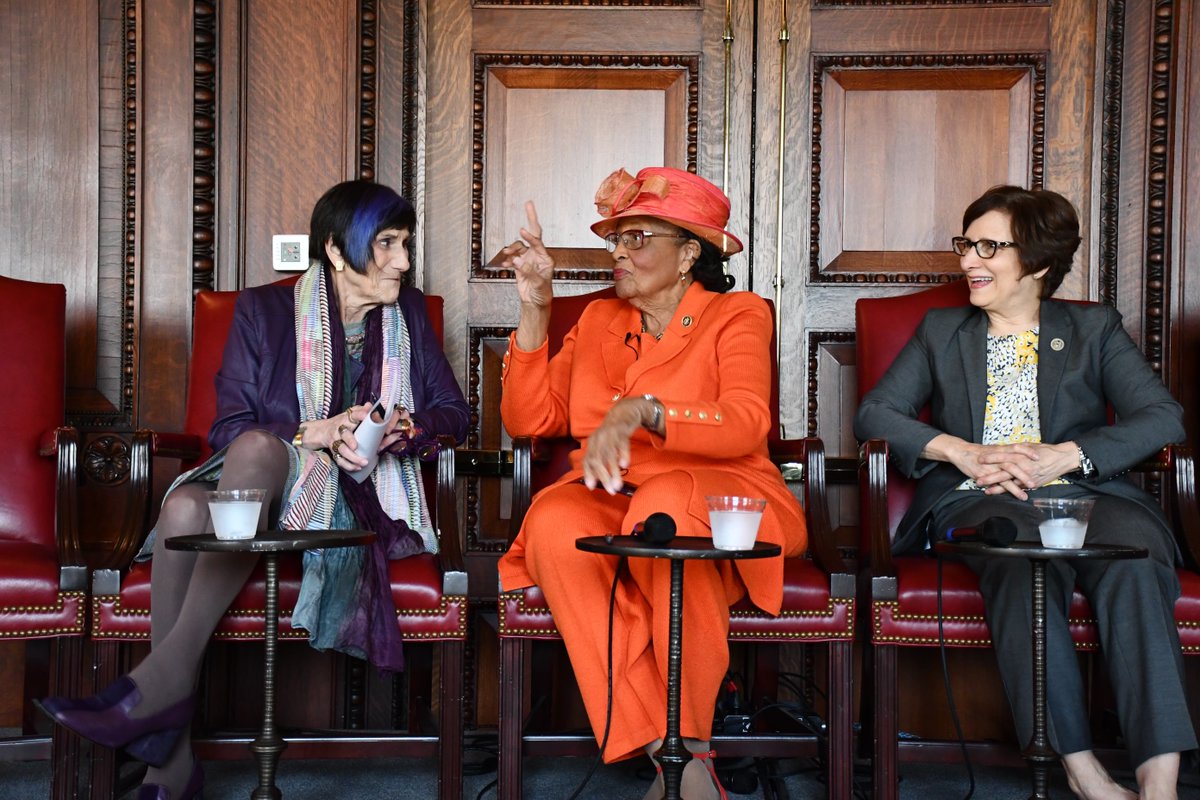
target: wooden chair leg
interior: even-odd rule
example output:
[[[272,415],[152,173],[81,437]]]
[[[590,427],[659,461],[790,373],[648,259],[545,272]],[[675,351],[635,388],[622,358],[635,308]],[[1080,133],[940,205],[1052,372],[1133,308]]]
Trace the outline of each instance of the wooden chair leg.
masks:
[[[874,693],[873,800],[898,800],[898,771],[899,741],[897,662],[898,658],[897,647],[893,645],[874,645]]]
[[[853,735],[852,642],[829,642],[827,656],[828,687],[827,691],[828,739],[827,765],[828,797],[832,800],[850,800],[853,796]]]
[[[499,751],[498,770],[498,800],[521,800],[523,783],[522,757],[523,753],[524,691],[524,670],[532,644],[527,640],[503,636],[500,641]]]
[[[58,725],[54,725],[51,734],[51,764],[52,768],[51,791],[51,800],[76,800],[79,796],[79,780],[82,763],[82,739]],[[51,643],[50,657],[51,671],[49,683],[49,694],[55,696],[77,697],[84,694],[84,641],[82,637],[58,638]]]
[[[91,795],[92,800],[104,800],[115,796],[117,776],[117,750],[97,745],[91,745],[90,775]],[[93,665],[94,689],[98,690],[109,685],[121,674],[121,665],[124,654],[120,643],[107,641],[99,642],[93,641]]]
[[[439,704],[439,780],[438,795],[440,800],[461,800],[463,788],[463,675],[465,642],[459,640],[441,642],[439,649],[441,654]]]

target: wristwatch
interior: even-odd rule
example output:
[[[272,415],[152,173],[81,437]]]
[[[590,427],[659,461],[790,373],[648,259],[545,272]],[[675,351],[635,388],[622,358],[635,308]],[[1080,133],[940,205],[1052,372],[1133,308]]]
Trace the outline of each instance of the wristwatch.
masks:
[[[1088,479],[1096,476],[1097,470],[1091,460],[1081,446],[1077,444],[1077,448],[1079,457],[1079,472],[1083,478]]]

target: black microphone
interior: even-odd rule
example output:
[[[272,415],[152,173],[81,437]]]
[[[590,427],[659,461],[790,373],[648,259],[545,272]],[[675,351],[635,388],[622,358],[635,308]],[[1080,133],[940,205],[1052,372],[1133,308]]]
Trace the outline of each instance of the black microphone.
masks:
[[[994,516],[986,519],[977,527],[951,528],[946,533],[946,540],[960,542],[977,542],[997,547],[1006,547],[1011,545],[1016,539],[1018,532],[1016,524],[1008,517]]]
[[[660,546],[667,544],[675,537],[677,530],[675,521],[671,516],[663,512],[656,512],[649,515],[645,521],[636,524],[631,535],[649,545]]]

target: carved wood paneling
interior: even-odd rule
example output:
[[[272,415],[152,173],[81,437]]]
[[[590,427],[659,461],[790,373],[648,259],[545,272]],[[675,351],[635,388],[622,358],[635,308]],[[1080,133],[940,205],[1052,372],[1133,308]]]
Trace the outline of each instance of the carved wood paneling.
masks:
[[[358,177],[368,180],[375,180],[377,102],[377,57],[378,17],[376,0],[360,0],[359,13],[359,96],[360,100]]]
[[[478,53],[474,55],[472,123],[471,246],[470,261],[472,268],[471,276],[477,278],[512,279],[514,271],[484,263],[484,226],[487,153],[488,101],[487,91],[489,71],[499,68],[553,69],[562,70],[612,71],[627,74],[631,71],[681,71],[684,75],[685,108],[680,131],[667,131],[667,135],[678,134],[684,137],[685,168],[695,173],[698,147],[699,115],[699,56],[693,55],[637,54],[607,55],[548,53]],[[555,279],[600,281],[611,279],[610,261],[601,249],[579,251],[565,248],[556,253]],[[602,78],[597,84],[607,84]]]
[[[404,79],[402,101],[403,117],[400,135],[402,143],[401,155],[402,161],[400,194],[411,200],[417,201],[417,164],[423,148],[419,146],[422,134],[418,127],[419,118],[418,105],[420,95],[419,64],[423,58],[420,48],[420,37],[421,21],[419,17],[420,0],[403,0],[403,35],[404,49],[402,62]]]
[[[865,89],[902,90],[908,75],[921,91],[1002,89],[1022,74],[1029,75],[1029,109],[1013,109],[1021,115],[1013,124],[1024,123],[1025,130],[1010,130],[1010,147],[1015,137],[1027,142],[1029,185],[1039,187],[1043,184],[1045,137],[1046,61],[1045,53],[956,53],[928,54],[910,53],[906,54],[843,54],[814,56],[812,82],[812,121],[809,278],[811,282],[841,284],[940,282],[949,280],[957,265],[952,255],[939,249],[932,251],[848,251],[837,255],[838,269],[822,267],[822,231],[832,226],[835,234],[844,224],[842,203],[826,204],[823,198],[826,176],[822,168],[828,157],[826,150],[837,152],[838,141],[825,142],[825,129],[841,120],[826,120],[825,78],[835,74],[845,76],[861,71]],[[841,181],[845,176],[841,173],[828,176],[829,181]],[[887,138],[891,131],[866,132]]]
[[[1100,216],[1099,221],[1099,250],[1097,257],[1100,302],[1116,306],[1120,205],[1121,141],[1123,98],[1125,15],[1125,0],[1109,0],[1106,28],[1101,130],[1099,189]]]
[[[1050,0],[812,0],[814,7],[876,7],[899,6],[935,6],[950,7],[957,6],[961,7],[1017,5],[1024,6],[1050,6]]]
[[[542,8],[565,7],[615,7],[619,8],[664,7],[696,7],[701,5],[700,0],[475,0],[474,7],[486,7],[535,6]]]
[[[826,433],[818,430],[819,411],[821,392],[820,352],[832,344],[846,344],[855,342],[855,335],[853,331],[810,331],[808,335],[807,354],[808,368],[807,401],[807,436],[820,436]],[[827,452],[831,455],[838,455],[835,450],[829,449],[832,442],[827,445]]]
[[[1168,297],[1167,270],[1170,258],[1172,192],[1171,181],[1172,156],[1172,129],[1173,55],[1176,39],[1176,12],[1173,0],[1155,0],[1154,9],[1151,48],[1149,103],[1146,115],[1147,136],[1145,253],[1143,279],[1144,305],[1142,349],[1156,372],[1163,373],[1166,356],[1165,332],[1168,321]],[[1171,376],[1163,375],[1169,386]]]
[[[214,273],[216,261],[217,133],[217,60],[218,56],[217,25],[217,0],[196,0],[193,10],[194,85],[193,106],[193,219],[192,286],[195,291],[214,288]]]
[[[498,400],[500,391],[498,361],[500,353],[492,353],[489,359],[487,340],[505,340],[516,328],[495,326],[477,327],[471,326],[470,331],[466,398],[470,409],[470,422],[466,442],[468,448],[498,448],[508,443],[501,441],[502,427],[498,412]],[[464,549],[469,552],[500,553],[507,549],[507,528],[499,530],[501,524],[507,525],[507,519],[501,520],[498,513],[500,493],[503,489],[500,479],[469,476],[465,479],[464,506],[465,510],[464,531]]]

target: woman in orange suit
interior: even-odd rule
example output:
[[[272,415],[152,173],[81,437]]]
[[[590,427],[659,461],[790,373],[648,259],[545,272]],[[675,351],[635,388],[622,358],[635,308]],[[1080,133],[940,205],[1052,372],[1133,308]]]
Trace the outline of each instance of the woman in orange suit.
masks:
[[[710,536],[706,495],[743,495],[768,499],[758,539],[781,545],[784,555],[802,554],[807,543],[803,514],[768,456],[771,314],[764,300],[749,292],[733,292],[722,263],[743,246],[727,229],[730,201],[710,182],[677,168],[646,168],[635,177],[620,169],[604,181],[595,197],[601,219],[592,226],[612,255],[616,298],[590,303],[553,358],[548,357],[547,340],[554,261],[546,250],[533,203],[527,203],[528,226],[505,251],[505,264],[515,271],[522,312],[504,359],[501,414],[510,435],[573,436],[581,442],[564,477],[535,496],[520,534],[499,565],[503,589],[541,586],[563,637],[598,741],[603,737],[607,704],[607,608],[619,559],[576,550],[578,536],[626,534],[655,511],[670,514],[682,535]],[[729,607],[746,595],[760,608],[777,613],[781,605],[783,557],[759,561],[686,561],[680,726],[693,760],[685,766],[681,789],[687,800],[725,797],[712,766],[709,743],[716,697],[728,665]],[[612,727],[603,757],[608,763],[644,752],[653,757],[665,736],[670,562],[662,559],[629,559],[617,580],[612,669]],[[660,773],[645,797],[660,798],[664,790]]]

